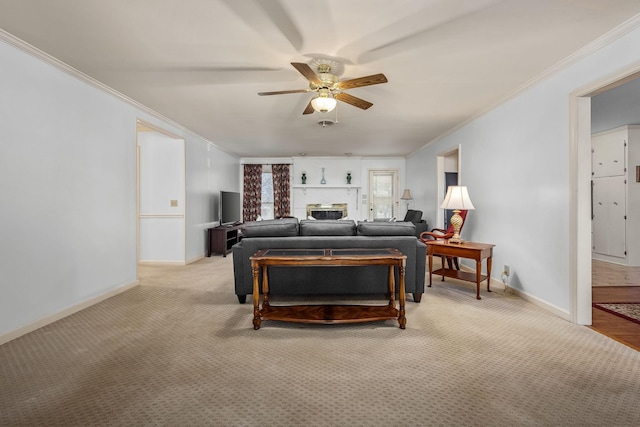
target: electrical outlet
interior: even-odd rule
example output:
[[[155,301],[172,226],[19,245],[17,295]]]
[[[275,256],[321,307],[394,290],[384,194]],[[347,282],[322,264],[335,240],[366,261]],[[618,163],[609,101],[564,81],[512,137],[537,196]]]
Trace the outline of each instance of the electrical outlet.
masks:
[[[170,200],[170,206],[173,207],[177,207],[178,205],[178,200]]]
[[[506,276],[510,276],[510,267],[508,265],[504,265],[503,275],[504,273]]]

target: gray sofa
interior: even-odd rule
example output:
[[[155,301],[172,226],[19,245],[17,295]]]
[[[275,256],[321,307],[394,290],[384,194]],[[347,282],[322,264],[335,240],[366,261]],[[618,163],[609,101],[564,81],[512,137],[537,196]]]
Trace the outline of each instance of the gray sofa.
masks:
[[[317,249],[334,248],[396,248],[407,256],[405,274],[405,289],[407,294],[411,293],[415,302],[420,302],[424,287],[425,277],[426,245],[415,237],[415,225],[410,222],[356,222],[349,220],[298,220],[294,218],[282,219],[245,223],[242,230],[242,240],[232,247],[235,289],[236,294],[240,303],[245,303],[247,295],[253,294],[253,279],[251,265],[249,258],[260,249],[280,249],[303,248]],[[269,272],[270,293],[286,295],[381,294],[387,293],[387,266],[368,266],[366,267],[283,267],[271,268]]]

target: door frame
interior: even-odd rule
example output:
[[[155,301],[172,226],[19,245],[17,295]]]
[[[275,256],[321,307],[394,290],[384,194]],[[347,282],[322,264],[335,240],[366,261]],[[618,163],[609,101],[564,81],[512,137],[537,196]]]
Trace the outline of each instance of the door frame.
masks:
[[[436,207],[435,206],[436,214],[436,227],[442,227],[444,224],[445,210],[440,208],[440,205],[444,199],[445,195],[444,187],[445,181],[445,174],[446,168],[445,166],[446,158],[456,155],[457,159],[458,186],[462,181],[462,171],[461,164],[462,146],[458,145],[456,148],[448,150],[437,155],[436,158],[436,201],[435,199]]]
[[[185,138],[172,133],[143,120],[137,118],[136,123],[136,136],[135,140],[136,148],[136,277],[138,273],[137,268],[140,262],[141,234],[141,220],[142,218],[140,206],[141,196],[141,153],[138,136],[142,132],[153,132],[161,134],[173,139],[182,144],[183,156],[184,160],[180,166],[184,174],[183,181],[185,186],[182,190],[183,209],[183,213],[179,215],[160,215],[156,217],[178,218],[182,218],[182,223],[183,249],[182,260],[171,262],[161,262],[164,264],[175,264],[186,265],[186,252],[187,248],[186,235],[186,146],[186,142]]]
[[[570,320],[574,323],[584,325],[592,325],[592,302],[591,205],[591,97],[640,77],[640,62],[630,66],[588,84],[574,91],[570,95],[569,184],[570,201],[569,206],[569,264]]]

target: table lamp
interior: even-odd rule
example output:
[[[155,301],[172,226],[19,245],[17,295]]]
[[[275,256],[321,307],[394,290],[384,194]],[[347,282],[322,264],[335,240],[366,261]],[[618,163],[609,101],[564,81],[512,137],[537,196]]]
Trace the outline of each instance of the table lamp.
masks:
[[[450,243],[461,243],[465,242],[460,238],[460,229],[464,221],[460,214],[460,210],[471,210],[475,209],[469,197],[467,187],[465,186],[449,186],[444,200],[440,208],[453,210],[453,215],[450,221],[454,231],[454,236],[447,241]]]
[[[401,200],[406,200],[407,210],[407,211],[409,210],[409,206],[410,200],[414,199],[413,198],[411,193],[409,189],[404,189],[404,191],[401,197]]]

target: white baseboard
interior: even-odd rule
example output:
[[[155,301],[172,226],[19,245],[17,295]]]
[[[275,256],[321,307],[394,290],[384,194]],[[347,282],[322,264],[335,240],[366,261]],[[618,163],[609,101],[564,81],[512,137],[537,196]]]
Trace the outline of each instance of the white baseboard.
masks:
[[[184,261],[177,261],[155,260],[139,260],[138,263],[140,265],[180,265],[182,266],[190,264],[200,260],[204,258],[204,254],[195,257],[191,259]]]
[[[140,265],[167,265],[182,266],[187,264],[183,261],[174,261],[154,260],[139,260],[138,263]]]
[[[187,265],[198,261],[204,258],[205,256],[203,255],[201,255],[194,258],[187,260],[186,263]]]
[[[518,289],[511,288],[514,292],[514,294],[526,301],[527,301],[565,320],[571,322],[571,317],[569,312],[547,302]]]
[[[571,321],[570,313],[569,312],[525,292],[511,287],[508,288],[513,292],[513,294],[518,297],[556,315],[564,320]],[[506,287],[503,282],[492,277],[491,280],[491,289],[499,289],[504,291]],[[467,271],[475,274],[475,269],[466,266],[461,264],[460,266],[461,270]]]
[[[84,309],[130,289],[138,285],[140,281],[136,280],[134,282],[120,286],[101,295],[94,297],[41,319],[26,325],[8,333],[0,335],[0,345],[4,344],[10,341],[61,319]]]

